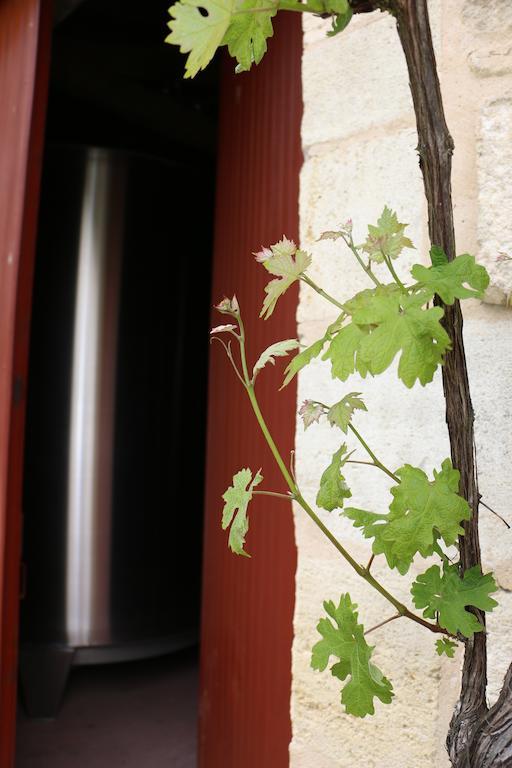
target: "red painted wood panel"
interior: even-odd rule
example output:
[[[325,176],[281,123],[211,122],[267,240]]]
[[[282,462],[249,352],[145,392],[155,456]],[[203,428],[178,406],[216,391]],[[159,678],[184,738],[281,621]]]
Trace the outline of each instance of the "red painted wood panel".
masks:
[[[14,740],[16,697],[21,520],[21,497],[26,378],[33,266],[42,154],[51,28],[51,4],[42,0],[1,0],[0,5],[0,609],[1,621],[0,644],[0,767],[9,768],[14,764]]]
[[[258,430],[250,406],[219,345],[214,345],[211,351],[207,456],[200,715],[200,768],[283,768],[289,764],[292,621],[294,604],[296,556],[291,508],[286,501],[260,498],[252,504],[247,547],[253,558],[239,558],[228,551],[226,534],[220,530],[221,496],[230,483],[233,474],[243,467],[262,468],[265,489],[285,490],[284,483]],[[253,361],[269,343],[296,336],[297,290],[290,290],[269,321],[258,320],[267,276],[250,253],[279,239],[284,233],[290,238],[298,238],[298,177],[302,159],[300,146],[302,41],[299,15],[280,14],[267,56],[250,74],[233,75],[233,61],[225,61],[222,79],[215,246],[213,268],[213,301],[237,293],[247,330],[249,358]],[[280,393],[283,365],[265,371],[257,381],[261,407],[283,454],[288,457],[294,445],[296,394],[293,384]],[[227,322],[214,314],[213,323]]]

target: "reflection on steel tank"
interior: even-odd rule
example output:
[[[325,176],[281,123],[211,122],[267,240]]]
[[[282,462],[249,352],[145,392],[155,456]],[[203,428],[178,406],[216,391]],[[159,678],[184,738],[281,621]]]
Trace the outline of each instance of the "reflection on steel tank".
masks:
[[[195,452],[203,450],[203,424],[186,426],[183,403],[197,396],[186,372],[190,370],[184,328],[194,322],[186,311],[190,264],[183,247],[189,231],[183,199],[200,185],[192,170],[144,156],[105,149],[55,146],[48,151],[44,170],[34,294],[29,374],[24,497],[24,561],[26,565],[26,597],[22,604],[21,672],[24,703],[30,715],[55,715],[71,665],[135,659],[166,652],[197,642],[202,512],[202,491],[198,477],[184,509],[178,488],[188,480],[187,448],[193,440]],[[198,249],[206,234],[195,233]],[[208,240],[201,246],[208,255]]]

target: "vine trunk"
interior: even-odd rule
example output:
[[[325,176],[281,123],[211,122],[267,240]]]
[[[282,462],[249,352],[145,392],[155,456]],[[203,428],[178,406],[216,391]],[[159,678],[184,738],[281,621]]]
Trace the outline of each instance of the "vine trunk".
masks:
[[[429,232],[431,243],[442,247],[451,261],[456,256],[451,187],[451,161],[454,145],[446,124],[429,21],[427,0],[351,0],[354,12],[367,12],[378,9],[387,10],[396,17],[399,36],[407,63],[418,132],[418,150],[428,208]],[[501,693],[495,705],[490,710],[486,703],[487,663],[486,634],[482,631],[466,641],[460,697],[453,714],[447,738],[447,749],[454,768],[504,768],[512,766],[512,664],[507,672]],[[459,539],[462,571],[481,563],[478,523],[479,497],[474,437],[474,422],[463,340],[463,321],[459,302],[452,306],[444,306],[446,329],[451,338],[452,348],[443,367],[443,385],[446,404],[446,418],[450,440],[452,460],[461,473],[460,491],[472,508],[472,519],[465,524],[465,535]],[[477,612],[480,621],[485,623],[485,616]]]

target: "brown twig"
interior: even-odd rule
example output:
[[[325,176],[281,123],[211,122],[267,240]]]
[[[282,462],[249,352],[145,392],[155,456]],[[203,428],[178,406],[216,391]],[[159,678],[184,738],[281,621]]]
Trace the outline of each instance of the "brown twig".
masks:
[[[364,635],[367,635],[377,629],[401,617],[403,615],[401,614],[396,614],[392,616],[372,627],[364,632]]]
[[[511,529],[511,525],[498,513],[488,505],[480,499],[479,504],[485,508],[493,514],[504,523],[505,526],[509,529]]]

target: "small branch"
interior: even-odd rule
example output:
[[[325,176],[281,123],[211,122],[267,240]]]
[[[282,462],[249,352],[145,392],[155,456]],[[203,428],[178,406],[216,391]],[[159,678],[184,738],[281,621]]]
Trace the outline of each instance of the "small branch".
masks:
[[[268,496],[285,500],[290,501],[294,500],[295,496],[290,493],[285,494],[277,492],[260,490],[253,490],[252,495]]]
[[[366,570],[369,574],[372,565],[375,558],[375,554],[374,556],[373,552],[370,558],[366,567]]]
[[[289,467],[291,475],[296,485],[297,485],[296,472],[295,452],[296,451],[292,449],[290,453],[290,462]]]
[[[483,506],[489,511],[502,521],[507,528],[511,530],[511,525],[499,514],[493,509],[485,503],[480,499],[479,504]]]
[[[210,343],[215,340],[222,344],[225,350],[227,356],[237,376],[245,388],[246,384],[234,360],[231,349],[231,341],[227,345],[219,336],[212,336],[210,339]],[[239,340],[240,341],[239,337],[237,337]]]
[[[374,465],[380,469],[397,483],[400,483],[400,479],[380,461],[369,447],[362,437],[353,425],[349,424],[349,428],[359,441],[363,447],[373,460]]]
[[[368,635],[368,634],[385,625],[399,618],[401,618],[402,614],[398,613],[394,615],[383,621],[372,627],[364,632],[364,635]]]
[[[393,278],[396,283],[403,291],[407,293],[407,289],[398,276],[393,266],[391,258],[382,253],[385,263]]]
[[[355,256],[358,262],[363,270],[374,283],[378,287],[382,285],[378,278],[374,274],[370,267],[365,265],[364,262],[360,256],[351,236],[347,239],[342,233],[342,238],[347,246]]]
[[[320,295],[328,301],[344,312],[345,312],[344,306],[334,298],[331,296],[319,286],[305,274],[302,274],[300,279],[316,291]]]

